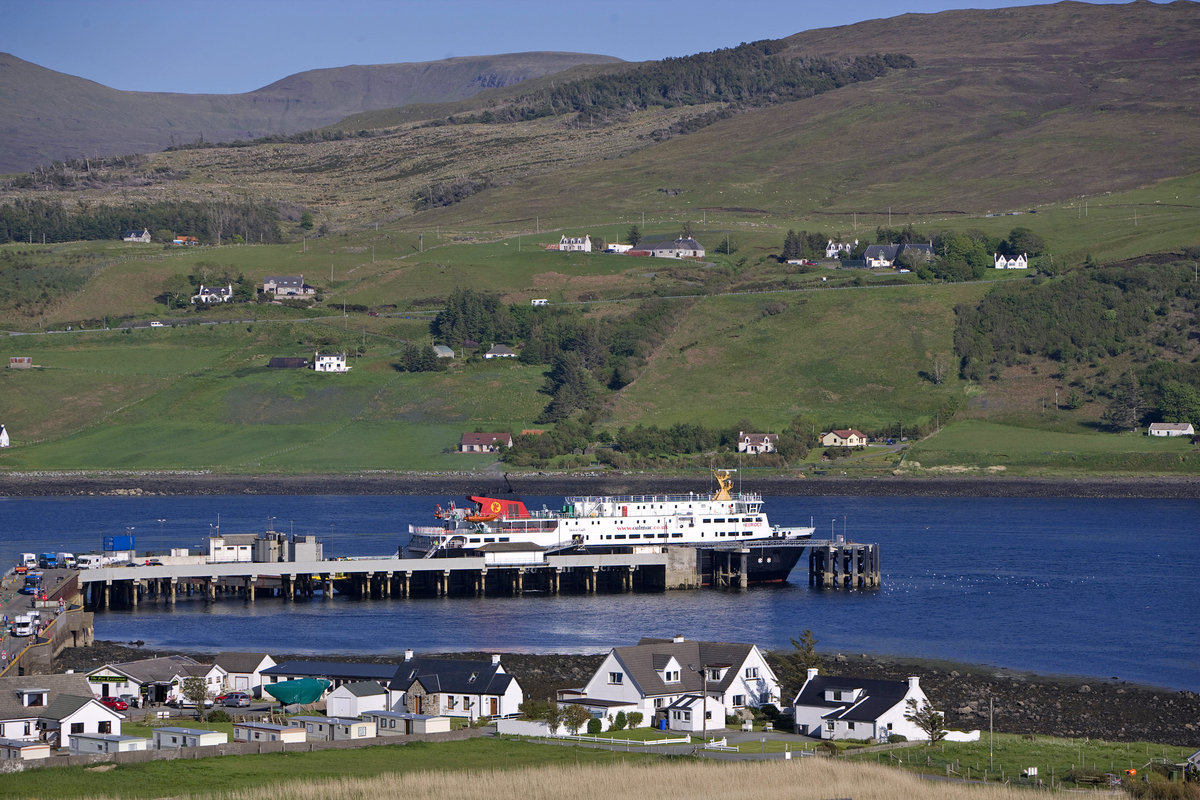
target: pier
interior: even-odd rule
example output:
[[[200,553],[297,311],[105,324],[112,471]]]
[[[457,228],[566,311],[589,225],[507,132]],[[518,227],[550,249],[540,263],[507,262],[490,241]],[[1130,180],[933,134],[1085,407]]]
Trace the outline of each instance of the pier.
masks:
[[[809,585],[815,588],[848,589],[863,588],[878,588],[881,584],[879,544],[862,544],[837,540],[823,541],[810,541],[809,546]]]

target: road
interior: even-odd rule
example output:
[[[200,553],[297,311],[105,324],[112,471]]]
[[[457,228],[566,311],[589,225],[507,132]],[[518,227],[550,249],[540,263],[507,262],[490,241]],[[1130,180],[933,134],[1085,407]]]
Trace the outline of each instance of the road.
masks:
[[[7,666],[9,660],[31,643],[29,638],[12,636],[10,632],[14,618],[18,615],[27,613],[33,609],[33,596],[20,594],[19,590],[24,584],[24,576],[18,575],[11,568],[0,580],[0,614],[6,615],[7,623],[3,627],[3,637],[0,645],[4,658],[0,660],[0,670]],[[36,570],[43,574],[45,591],[48,595],[53,593],[74,571],[64,569]],[[42,609],[43,622],[55,616],[50,609]]]

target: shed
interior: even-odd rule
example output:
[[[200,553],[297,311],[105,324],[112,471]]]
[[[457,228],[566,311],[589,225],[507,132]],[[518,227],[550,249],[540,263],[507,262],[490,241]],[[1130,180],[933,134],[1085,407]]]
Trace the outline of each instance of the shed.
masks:
[[[484,554],[485,565],[532,564],[545,563],[545,548],[536,544],[527,542],[500,542],[486,544],[476,548],[475,552]]]
[[[47,758],[50,754],[50,747],[48,743],[5,739],[0,739],[0,759],[30,760]]]
[[[344,684],[329,694],[327,698],[327,711],[330,717],[356,718],[368,711],[385,710],[389,707],[389,691],[376,681],[361,681]]]
[[[74,755],[144,751],[149,749],[150,740],[145,738],[119,734],[88,734],[71,734],[70,753]]]
[[[306,741],[306,733],[303,727],[287,726],[256,722],[242,722],[234,724],[234,741],[243,742],[268,742],[281,741],[286,743]]]
[[[289,724],[304,731],[305,737],[308,741],[340,741],[376,738],[376,726],[373,721],[350,718],[311,716],[297,716],[289,719]]]
[[[437,715],[426,715],[393,711],[373,711],[364,714],[364,719],[371,721],[376,726],[377,736],[426,734],[450,732],[451,728],[451,721],[449,717]]]
[[[177,727],[164,727],[153,729],[153,743],[155,749],[171,749],[175,748],[217,745],[228,743],[228,734],[220,731],[215,731]]]

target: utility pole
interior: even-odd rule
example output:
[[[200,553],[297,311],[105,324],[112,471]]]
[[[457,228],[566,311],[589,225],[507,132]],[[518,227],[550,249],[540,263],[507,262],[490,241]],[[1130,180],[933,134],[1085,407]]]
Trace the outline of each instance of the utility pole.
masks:
[[[993,723],[994,703],[994,698],[989,697],[989,769],[994,772],[994,748],[993,739],[994,727]]]

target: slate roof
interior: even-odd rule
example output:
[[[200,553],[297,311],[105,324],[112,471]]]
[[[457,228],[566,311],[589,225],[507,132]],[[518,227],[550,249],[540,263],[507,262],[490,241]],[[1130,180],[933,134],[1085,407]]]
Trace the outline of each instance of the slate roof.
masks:
[[[703,250],[704,248],[697,241],[692,238],[682,238],[669,242],[663,242],[654,245],[649,249],[653,251],[662,250]]]
[[[396,663],[372,664],[362,664],[324,661],[288,661],[262,671],[262,675],[288,676],[322,678],[347,681],[362,681],[366,680],[389,681],[396,675],[397,667]]]
[[[503,695],[516,678],[502,671],[501,665],[488,662],[444,659],[414,658],[398,666],[394,680],[388,687],[394,690],[406,691],[415,683],[419,683],[427,693],[441,692],[464,694]]]
[[[512,437],[510,433],[463,433],[461,441],[461,445],[466,446],[494,446],[499,444],[512,445]]]
[[[61,720],[69,716],[90,703],[94,701],[94,697],[89,690],[86,696],[60,694],[46,707],[38,714],[38,718],[57,720]],[[113,716],[121,716],[113,711]]]
[[[903,701],[909,690],[908,681],[893,681],[817,675],[804,684],[793,705],[829,709],[822,718],[852,721],[874,722],[884,713]],[[827,701],[824,696],[827,689],[862,690],[858,701]]]
[[[223,652],[218,654],[215,660],[215,664],[223,668],[229,673],[253,673],[263,661],[269,657],[267,653]]]
[[[363,681],[345,684],[339,688],[350,692],[354,697],[364,697],[382,695],[387,694],[387,690],[376,681]]]
[[[863,256],[863,260],[880,259],[891,262],[895,260],[902,245],[870,245],[865,250]]]
[[[514,356],[517,354],[512,349],[505,345],[501,344],[496,344],[488,351],[487,355],[498,356]]]
[[[92,696],[91,689],[85,675],[78,673],[25,676],[10,676],[0,677],[0,720],[28,719],[40,716],[47,706],[29,708],[23,707],[18,691],[32,689],[43,689],[49,692],[48,702],[52,704],[59,694],[86,696]]]
[[[288,288],[303,288],[303,275],[298,276],[265,276],[263,284],[274,283],[277,289]]]
[[[670,639],[643,638],[636,646],[613,648],[613,654],[646,696],[704,692],[704,683],[700,670],[705,664],[710,668],[727,667],[722,680],[707,682],[708,692],[723,692],[729,688],[737,677],[740,666],[745,662],[754,646],[750,644],[689,641],[676,642]],[[674,656],[680,667],[680,681],[666,684],[656,670],[656,663],[663,669],[669,656]]]
[[[181,655],[168,656],[107,665],[91,672],[97,672],[105,668],[117,671],[128,676],[140,684],[167,682],[179,675],[206,675],[211,665],[203,665],[189,657]]]

